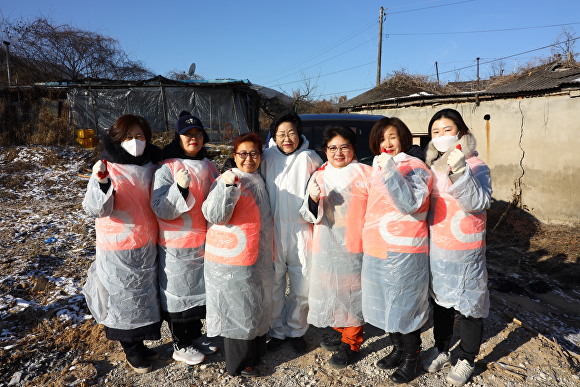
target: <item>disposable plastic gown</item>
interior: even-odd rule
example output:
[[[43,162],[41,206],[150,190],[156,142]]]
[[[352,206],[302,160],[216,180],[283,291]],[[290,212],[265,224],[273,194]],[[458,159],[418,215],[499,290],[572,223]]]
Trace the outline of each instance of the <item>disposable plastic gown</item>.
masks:
[[[429,208],[429,197],[433,180],[431,172],[422,161],[403,153],[399,153],[389,161],[383,170],[374,165],[363,234],[362,303],[364,320],[371,324],[388,332],[410,333],[420,328],[428,319],[428,288],[429,284],[427,212]]]
[[[300,209],[308,181],[311,175],[323,162],[314,151],[308,149],[308,140],[302,135],[302,145],[292,154],[286,155],[280,150],[272,139],[264,153],[260,169],[265,181],[269,196],[274,222],[275,256],[275,274],[273,296],[273,316],[271,336],[282,339],[288,337],[299,337],[304,335],[308,327],[307,321],[308,301],[308,274],[307,247],[311,240],[312,234],[312,225],[305,221],[300,213]],[[286,296],[286,273],[291,284],[289,294]]]
[[[205,305],[205,286],[203,273],[204,257],[204,247],[207,224],[200,209],[207,195],[211,185],[218,175],[217,169],[212,162],[207,159],[198,160],[180,159],[166,159],[162,166],[155,172],[152,191],[151,206],[157,217],[159,228],[158,248],[159,252],[159,281],[161,305],[163,310],[172,313],[184,311],[196,306]],[[187,199],[184,199],[174,179],[175,174],[182,169],[187,169],[191,178]]]
[[[474,149],[470,149],[467,136],[463,136],[463,151],[466,155],[467,169],[453,184],[448,176],[448,168],[445,168],[447,153],[431,167],[435,177],[435,183],[432,194],[429,219],[430,229],[430,253],[431,287],[432,296],[438,305],[448,308],[452,307],[466,317],[487,318],[489,311],[489,294],[487,286],[487,273],[485,257],[486,211],[490,206],[492,190],[489,167],[478,158]]]
[[[362,230],[367,202],[369,186],[368,178],[373,170],[368,166],[354,161],[342,168],[335,168],[326,162],[311,178],[316,180],[321,189],[321,194],[318,206],[318,214],[316,218],[309,210],[307,193],[300,211],[305,220],[315,224],[313,234],[311,271],[310,275],[308,323],[321,327],[350,327],[363,325],[361,283],[362,253]]]
[[[246,173],[236,168],[232,169],[240,179],[236,186],[227,186],[219,177],[213,184],[210,192],[202,207],[203,214],[209,223],[206,239],[205,268],[207,317],[206,318],[207,336],[220,336],[233,339],[251,340],[268,332],[272,314],[273,244],[272,217],[263,179],[258,173]]]
[[[108,162],[107,167],[112,185],[105,195],[94,177],[90,178],[82,205],[89,215],[96,217],[96,258],[88,270],[88,277],[83,290],[88,306],[96,322],[111,328],[127,330],[149,325],[160,320],[160,307],[157,288],[157,241],[158,231],[156,218],[150,207],[150,186],[155,165],[151,163],[141,166]]]

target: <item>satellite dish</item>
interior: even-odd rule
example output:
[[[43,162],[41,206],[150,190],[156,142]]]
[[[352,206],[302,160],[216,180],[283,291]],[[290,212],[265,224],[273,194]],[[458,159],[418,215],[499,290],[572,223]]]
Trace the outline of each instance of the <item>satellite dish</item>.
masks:
[[[194,63],[192,63],[189,68],[188,73],[189,76],[193,76],[195,73],[196,68],[196,64]]]

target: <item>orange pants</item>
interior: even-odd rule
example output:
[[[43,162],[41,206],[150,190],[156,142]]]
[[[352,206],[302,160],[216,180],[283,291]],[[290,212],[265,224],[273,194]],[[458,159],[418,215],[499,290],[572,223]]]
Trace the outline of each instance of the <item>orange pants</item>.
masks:
[[[350,349],[357,352],[360,351],[360,348],[364,340],[363,333],[363,326],[356,327],[332,327],[343,335],[341,341],[350,345]]]

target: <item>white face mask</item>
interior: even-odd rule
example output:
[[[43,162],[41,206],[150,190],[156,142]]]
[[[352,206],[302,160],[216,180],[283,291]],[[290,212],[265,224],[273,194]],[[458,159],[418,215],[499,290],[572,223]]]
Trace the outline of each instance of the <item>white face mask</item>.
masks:
[[[146,141],[136,140],[138,139],[133,139],[131,140],[122,142],[121,145],[127,152],[133,156],[137,157],[142,155],[146,146]]]
[[[447,135],[443,136],[437,137],[432,138],[432,143],[435,148],[440,152],[446,152],[454,143],[458,141],[458,136],[456,135],[453,136]]]

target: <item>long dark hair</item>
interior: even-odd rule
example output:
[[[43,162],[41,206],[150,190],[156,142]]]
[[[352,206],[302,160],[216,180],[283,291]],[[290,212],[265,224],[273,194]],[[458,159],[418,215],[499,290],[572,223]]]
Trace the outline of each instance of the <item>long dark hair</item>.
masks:
[[[430,121],[428,127],[428,132],[431,137],[431,131],[433,123],[438,120],[444,118],[450,119],[454,122],[458,129],[458,138],[460,138],[465,134],[469,133],[469,129],[463,119],[460,113],[454,109],[446,108],[448,109],[443,109],[434,114]]]

